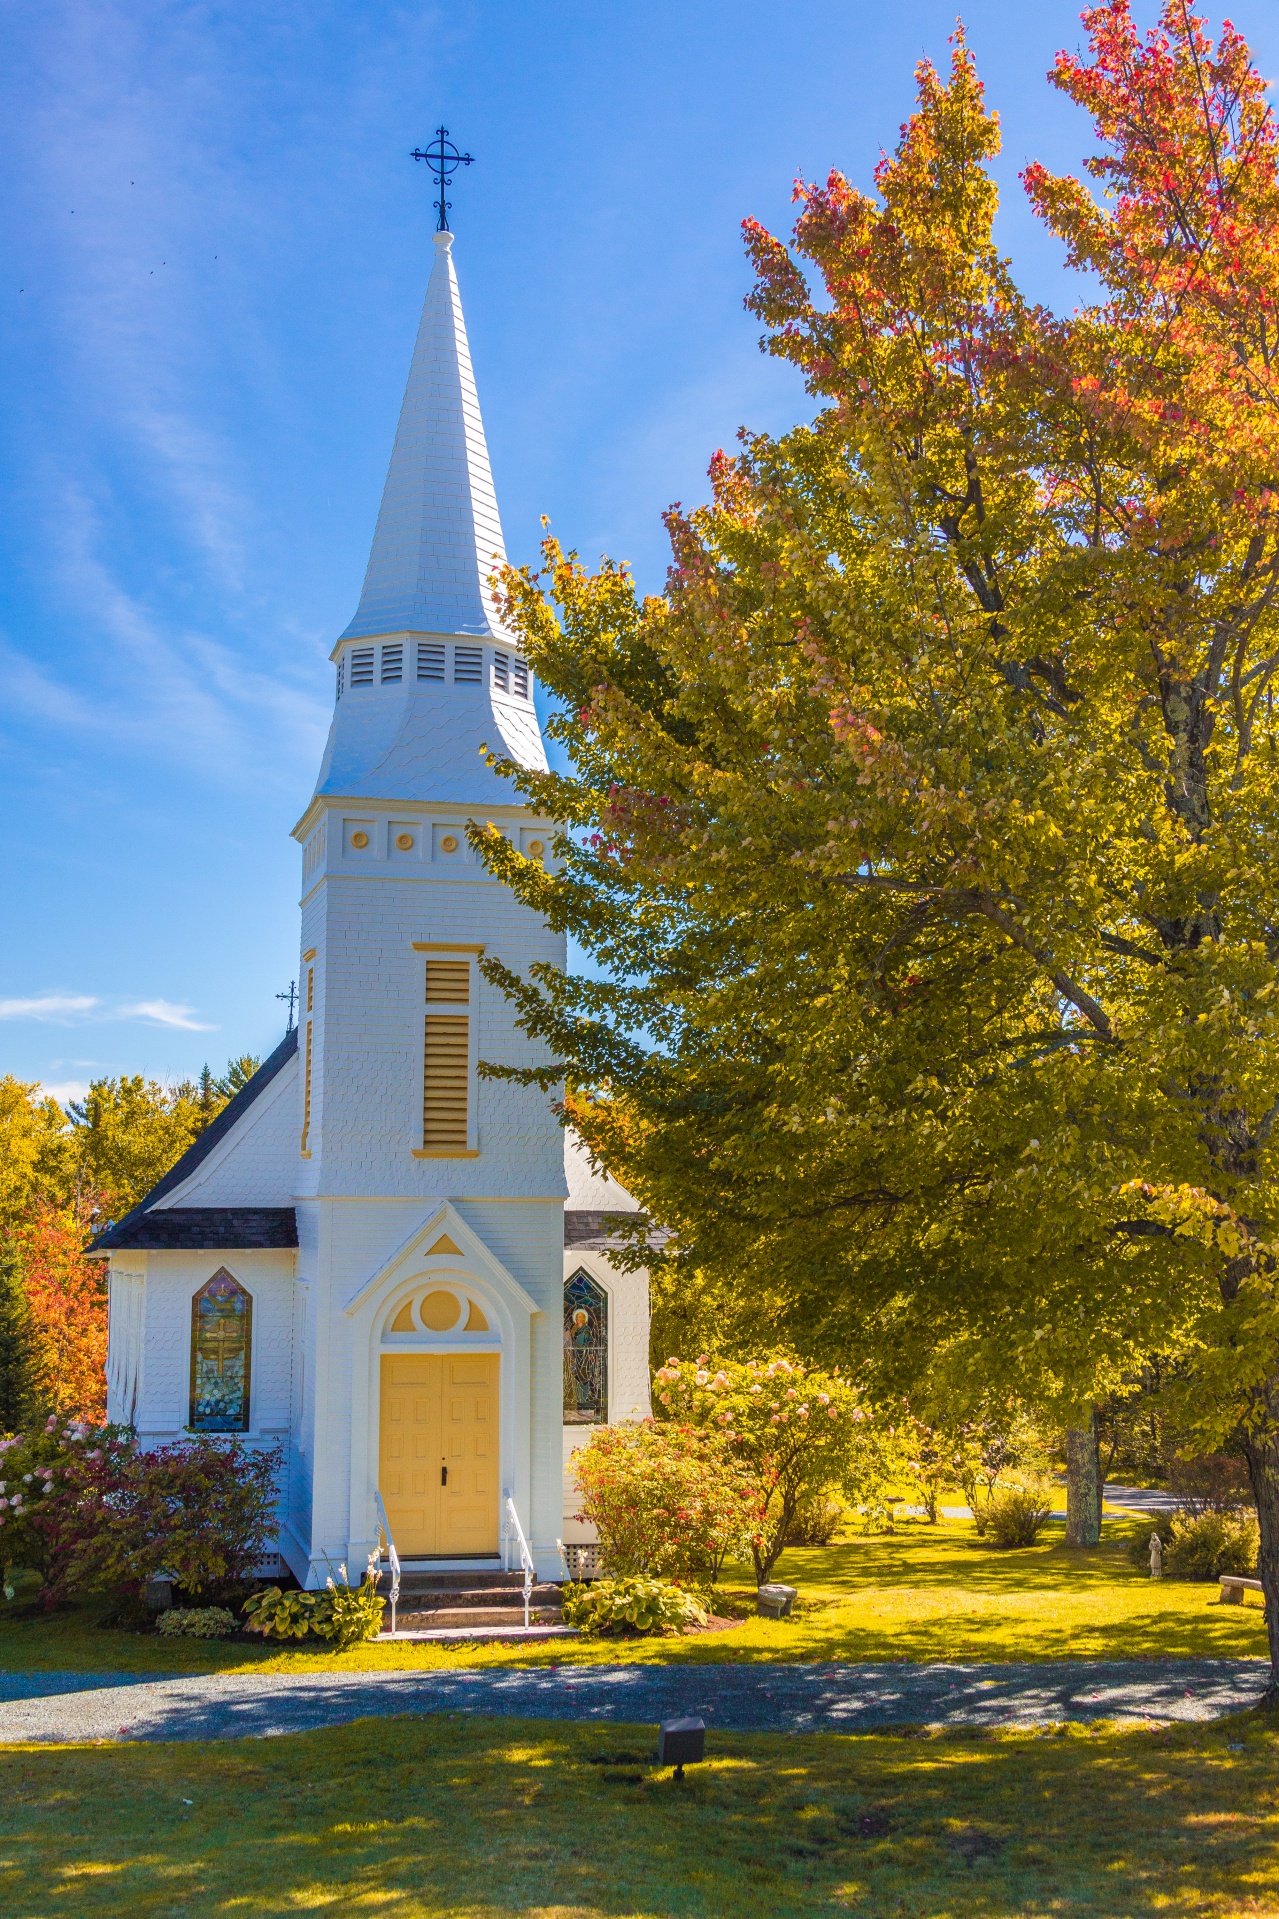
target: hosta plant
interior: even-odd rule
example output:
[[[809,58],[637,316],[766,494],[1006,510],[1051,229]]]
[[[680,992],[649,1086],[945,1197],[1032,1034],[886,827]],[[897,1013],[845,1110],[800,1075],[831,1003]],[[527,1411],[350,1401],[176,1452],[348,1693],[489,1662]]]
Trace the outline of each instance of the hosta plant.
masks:
[[[671,1632],[706,1623],[709,1615],[694,1595],[669,1582],[642,1575],[564,1586],[562,1606],[564,1621],[589,1633],[605,1634],[631,1631],[642,1634]]]
[[[270,1637],[301,1640],[314,1636],[333,1643],[339,1652],[358,1642],[376,1637],[380,1630],[385,1602],[377,1592],[374,1574],[368,1570],[358,1588],[346,1583],[344,1569],[341,1583],[329,1578],[324,1589],[313,1591],[285,1590],[275,1585],[246,1599],[242,1609],[246,1617],[246,1629]]]
[[[232,1612],[227,1607],[182,1608],[172,1607],[160,1614],[158,1625],[161,1635],[202,1638],[223,1637],[237,1631],[237,1622]]]

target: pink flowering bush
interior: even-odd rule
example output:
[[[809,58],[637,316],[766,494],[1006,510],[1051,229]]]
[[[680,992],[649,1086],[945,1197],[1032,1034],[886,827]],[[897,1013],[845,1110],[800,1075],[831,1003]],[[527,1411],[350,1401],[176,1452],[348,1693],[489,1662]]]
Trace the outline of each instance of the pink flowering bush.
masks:
[[[760,1495],[746,1468],[718,1434],[688,1426],[650,1420],[595,1428],[589,1442],[572,1459],[582,1497],[582,1517],[597,1526],[604,1568],[613,1576],[646,1575],[701,1584],[714,1582],[726,1558],[744,1557],[750,1546]]]
[[[134,1444],[127,1429],[92,1426],[85,1422],[51,1417],[41,1426],[0,1440],[0,1568],[25,1567],[38,1573],[47,1606],[64,1596],[73,1582],[72,1569],[83,1548],[85,1531],[82,1510],[87,1476],[113,1466]]]
[[[226,1437],[199,1436],[145,1453],[131,1449],[87,1457],[82,1475],[83,1546],[73,1568],[80,1584],[137,1595],[157,1569],[165,1569],[188,1595],[225,1594],[242,1588],[272,1542],[276,1528],[276,1486],[281,1460],[279,1450],[259,1451]]]
[[[719,1435],[732,1450],[757,1492],[751,1551],[759,1584],[767,1581],[804,1502],[832,1487],[839,1487],[852,1502],[875,1509],[882,1507],[888,1438],[855,1386],[837,1371],[821,1372],[785,1356],[747,1362],[715,1361],[703,1354],[693,1363],[672,1358],[654,1375],[653,1386],[660,1417]]]
[[[279,1453],[256,1453],[237,1442],[202,1437],[150,1452],[139,1452],[132,1429],[50,1419],[44,1426],[0,1441],[0,1565],[30,1568],[39,1574],[46,1608],[80,1591],[107,1590],[137,1595],[156,1570],[165,1569],[190,1594],[241,1586],[273,1536]]]

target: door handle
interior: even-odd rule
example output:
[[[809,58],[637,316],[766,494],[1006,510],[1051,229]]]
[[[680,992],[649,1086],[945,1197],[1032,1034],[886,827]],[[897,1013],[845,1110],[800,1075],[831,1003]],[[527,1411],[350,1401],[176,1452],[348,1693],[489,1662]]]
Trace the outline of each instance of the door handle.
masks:
[[[442,1486],[446,1486],[448,1478],[448,1469],[446,1465],[442,1465],[440,1482]]]

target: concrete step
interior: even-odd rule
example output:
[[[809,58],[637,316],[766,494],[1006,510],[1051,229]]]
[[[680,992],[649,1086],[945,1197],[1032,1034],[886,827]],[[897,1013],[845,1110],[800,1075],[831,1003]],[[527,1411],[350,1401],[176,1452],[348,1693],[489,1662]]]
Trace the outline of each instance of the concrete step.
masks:
[[[500,1586],[482,1586],[466,1588],[441,1588],[415,1581],[411,1583],[406,1580],[401,1584],[399,1600],[401,1608],[410,1605],[427,1610],[500,1608],[523,1601],[522,1582]],[[531,1595],[531,1603],[559,1606],[560,1588],[556,1584],[542,1583],[534,1586]],[[389,1586],[384,1586],[381,1591],[389,1594]]]
[[[498,1571],[477,1569],[472,1571],[455,1571],[403,1570],[401,1576],[401,1591],[426,1591],[435,1592],[522,1589],[523,1571]],[[379,1575],[380,1590],[389,1590],[390,1572],[384,1567]]]
[[[417,1607],[407,1608],[401,1603],[397,1610],[397,1631],[428,1631],[442,1629],[486,1628],[524,1626],[524,1606],[488,1606],[472,1608],[458,1607],[424,1610]],[[530,1625],[553,1626],[563,1623],[559,1606],[531,1606],[529,1613]]]

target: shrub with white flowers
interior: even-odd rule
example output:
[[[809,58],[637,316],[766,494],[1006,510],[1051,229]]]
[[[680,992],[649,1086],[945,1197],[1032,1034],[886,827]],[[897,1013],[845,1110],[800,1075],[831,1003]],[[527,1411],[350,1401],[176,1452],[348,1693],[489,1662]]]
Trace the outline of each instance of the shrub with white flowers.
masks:
[[[885,1436],[858,1388],[837,1369],[825,1373],[786,1355],[746,1362],[718,1361],[703,1353],[693,1362],[671,1358],[654,1375],[653,1388],[658,1416],[720,1433],[759,1490],[752,1551],[758,1583],[767,1582],[803,1502],[830,1487],[838,1487],[853,1504],[881,1511],[886,1480]]]

